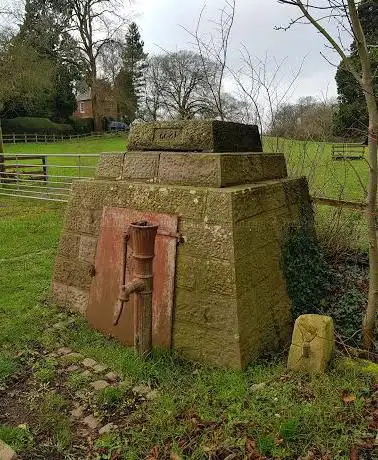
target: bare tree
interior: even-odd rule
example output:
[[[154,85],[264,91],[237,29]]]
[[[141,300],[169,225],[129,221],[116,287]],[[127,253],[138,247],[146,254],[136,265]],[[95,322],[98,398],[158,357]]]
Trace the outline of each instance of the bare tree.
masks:
[[[121,29],[125,23],[125,19],[121,14],[123,3],[119,0],[68,0],[70,19],[70,30],[78,42],[78,48],[81,54],[85,71],[87,82],[91,90],[95,130],[102,131],[102,122],[100,113],[98,93],[100,90],[98,78],[99,76],[99,59],[102,49],[106,46],[111,45],[119,34]]]
[[[333,133],[333,119],[337,104],[337,100],[330,100],[326,98],[321,100],[315,98],[310,96],[301,98],[295,103],[286,103],[279,107],[275,116],[275,124],[270,134],[274,136],[305,140],[327,141],[331,140]]]
[[[223,87],[224,81],[228,67],[229,44],[232,30],[234,24],[236,8],[236,0],[225,0],[223,6],[220,10],[219,20],[212,21],[214,33],[206,37],[202,34],[201,30],[206,4],[203,7],[199,16],[196,29],[194,32],[184,28],[194,39],[198,54],[201,58],[202,69],[209,89],[209,93],[213,100],[213,104],[216,109],[216,114],[221,120],[225,120],[225,113]],[[214,62],[218,71],[214,74],[213,72],[209,73],[207,63],[210,61]]]
[[[367,218],[369,245],[369,289],[368,304],[363,324],[364,346],[368,349],[373,348],[373,338],[375,327],[378,303],[378,247],[376,221],[377,189],[378,181],[377,143],[378,125],[378,114],[377,95],[374,88],[374,80],[376,69],[372,69],[370,53],[365,34],[359,17],[358,6],[361,2],[353,0],[335,0],[319,1],[313,0],[312,2],[299,0],[278,0],[279,2],[296,8],[299,12],[299,16],[289,24],[287,28],[295,24],[304,22],[313,26],[325,39],[329,47],[337,53],[345,69],[353,75],[364,93],[369,117],[368,148],[369,177],[368,182],[367,209]],[[341,40],[342,33],[346,33],[353,38],[357,48],[358,64],[348,56],[348,52]],[[330,23],[335,24],[338,32],[334,35],[329,28]],[[329,58],[325,57],[329,63]]]
[[[210,117],[214,115],[214,104],[209,92],[209,78],[217,79],[218,68],[213,61],[204,61],[200,55],[189,51],[178,51],[155,56],[148,60],[145,74],[146,84],[145,110],[152,119],[160,118],[187,119],[198,117]]]
[[[266,132],[271,132],[275,130],[277,113],[288,101],[292,95],[296,83],[302,71],[303,61],[285,82],[284,77],[287,70],[285,67],[287,58],[278,61],[274,58],[271,58],[266,52],[264,58],[253,57],[247,47],[243,45],[241,52],[242,65],[237,71],[229,69],[240,92],[249,102],[251,109],[254,114],[254,122],[259,126],[261,133]]]

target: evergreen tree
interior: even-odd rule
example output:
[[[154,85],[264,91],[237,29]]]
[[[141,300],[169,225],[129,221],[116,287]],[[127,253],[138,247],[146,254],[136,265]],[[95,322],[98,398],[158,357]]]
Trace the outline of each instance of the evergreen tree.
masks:
[[[116,92],[118,93],[119,107],[119,112],[123,114],[128,122],[133,121],[137,115],[139,102],[141,97],[144,85],[143,78],[143,70],[145,66],[147,55],[144,51],[144,43],[141,39],[141,36],[137,24],[133,22],[130,25],[126,35],[124,49],[122,55],[122,68],[118,75],[116,83]]]
[[[67,31],[70,12],[67,8],[68,3],[64,0],[26,0],[24,21],[21,25],[17,40],[35,49],[41,57],[50,61],[54,69],[51,88],[49,94],[45,94],[43,99],[36,104],[33,110],[29,107],[24,109],[27,115],[47,116],[57,121],[66,121],[76,108],[76,100],[73,90],[74,82],[80,78],[80,59],[75,55],[76,45],[75,41]],[[23,112],[20,106],[19,111]]]
[[[346,137],[356,137],[365,140],[367,135],[368,117],[365,98],[362,89],[350,72],[346,70],[340,65],[336,74],[339,108],[335,116],[334,122],[335,126],[335,134]],[[361,23],[367,38],[367,42],[370,46],[369,50],[373,69],[377,69],[375,76],[375,86],[377,94],[378,92],[378,0],[364,0],[359,6],[358,10]],[[356,43],[352,42],[351,49],[350,59],[359,62],[356,50]]]

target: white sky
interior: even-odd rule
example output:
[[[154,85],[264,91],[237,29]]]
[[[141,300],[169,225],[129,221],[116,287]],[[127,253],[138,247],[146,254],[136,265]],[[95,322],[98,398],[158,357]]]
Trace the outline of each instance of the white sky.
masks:
[[[309,25],[298,25],[287,31],[277,31],[273,27],[288,24],[289,20],[296,17],[296,10],[292,7],[280,4],[275,0],[237,0],[235,23],[232,34],[230,50],[230,64],[236,67],[240,66],[240,52],[242,43],[246,46],[252,56],[263,57],[267,53],[279,61],[286,57],[285,71],[283,77],[283,86],[290,75],[298,69],[303,59],[305,60],[301,75],[297,82],[291,99],[295,100],[302,96],[309,96],[322,97],[326,94],[331,97],[336,95],[336,87],[334,78],[336,69],[324,60],[320,54],[321,50],[336,63],[340,61],[329,51],[325,50],[323,38]],[[188,49],[193,48],[191,36],[182,27],[194,31],[201,10],[206,0],[134,0],[134,6],[136,13],[135,20],[139,25],[146,50],[150,53],[158,53],[162,48],[168,50]],[[202,29],[205,34],[210,32],[215,26],[209,20],[218,18],[220,9],[224,4],[224,0],[207,0],[204,20]]]

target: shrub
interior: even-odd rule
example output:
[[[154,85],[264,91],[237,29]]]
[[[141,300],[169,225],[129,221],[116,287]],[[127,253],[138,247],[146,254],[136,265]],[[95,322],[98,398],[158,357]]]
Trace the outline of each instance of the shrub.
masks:
[[[80,119],[72,117],[69,117],[69,122],[75,132],[76,133],[81,134],[90,133],[94,131],[94,120],[91,118],[84,119]]]
[[[68,124],[61,124],[55,123],[50,120],[46,118],[22,117],[17,118],[4,120],[2,123],[2,126],[4,134],[10,134],[14,133],[19,134],[69,134],[73,132],[72,126]]]
[[[302,227],[290,227],[284,243],[283,252],[283,270],[285,275],[288,293],[292,301],[292,310],[294,319],[303,314],[310,313],[317,313],[319,305],[326,295],[331,281],[331,273],[314,233],[304,226]]]

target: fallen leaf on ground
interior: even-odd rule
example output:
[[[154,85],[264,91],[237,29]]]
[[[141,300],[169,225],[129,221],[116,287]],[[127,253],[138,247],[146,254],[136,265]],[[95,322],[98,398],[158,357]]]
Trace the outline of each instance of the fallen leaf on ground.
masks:
[[[344,403],[346,404],[350,404],[354,402],[357,399],[355,394],[352,394],[345,391],[343,391],[342,394],[341,398]]]
[[[358,460],[360,459],[360,455],[359,448],[355,446],[354,446],[351,451],[350,456],[350,460]]]
[[[247,458],[249,460],[262,460],[263,458],[258,451],[256,446],[256,442],[252,439],[251,438],[247,438],[245,447]]]

